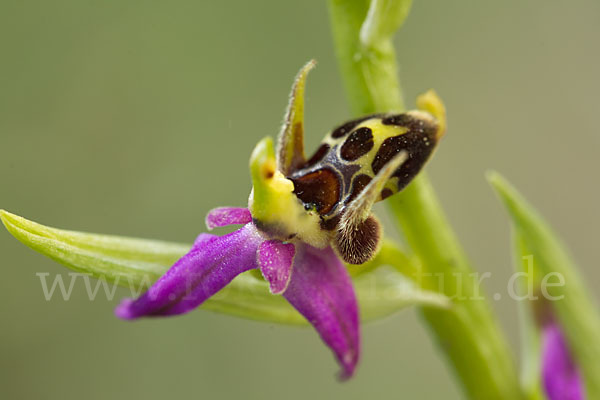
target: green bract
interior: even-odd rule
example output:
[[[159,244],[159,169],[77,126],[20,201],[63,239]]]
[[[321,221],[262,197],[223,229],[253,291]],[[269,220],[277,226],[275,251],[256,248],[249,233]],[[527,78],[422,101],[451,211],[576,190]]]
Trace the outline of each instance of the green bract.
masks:
[[[600,398],[600,342],[598,338],[600,331],[600,320],[591,297],[581,278],[575,265],[564,246],[538,212],[518,193],[516,189],[497,173],[489,173],[488,179],[500,197],[510,216],[516,233],[526,253],[532,255],[536,266],[541,274],[545,276],[555,273],[562,275],[565,285],[548,287],[548,293],[553,297],[563,297],[553,302],[553,307],[566,334],[571,348],[574,353],[585,380],[587,396],[591,399]]]
[[[115,284],[138,291],[146,288],[156,280],[176,261],[190,249],[189,245],[150,240],[76,232],[47,227],[0,209],[0,218],[10,233],[24,244],[75,271],[87,273]],[[354,285],[360,306],[361,316],[366,321],[385,317],[409,305],[420,304],[435,307],[448,307],[448,302],[445,296],[419,289],[395,270],[388,268],[377,268],[354,278]],[[307,321],[281,297],[271,295],[266,282],[251,273],[245,273],[238,277],[217,295],[204,303],[201,308],[245,318],[285,324],[304,325]]]
[[[545,399],[541,381],[541,339],[540,328],[536,322],[535,309],[535,305],[528,301],[524,300],[519,302],[518,306],[521,347],[521,380],[524,394],[528,400],[541,400]],[[535,266],[531,251],[528,249],[521,235],[517,232],[513,232],[513,256],[516,271],[523,273],[532,275],[531,280],[534,287],[539,287],[540,279],[540,273]],[[530,288],[524,287],[524,291]]]

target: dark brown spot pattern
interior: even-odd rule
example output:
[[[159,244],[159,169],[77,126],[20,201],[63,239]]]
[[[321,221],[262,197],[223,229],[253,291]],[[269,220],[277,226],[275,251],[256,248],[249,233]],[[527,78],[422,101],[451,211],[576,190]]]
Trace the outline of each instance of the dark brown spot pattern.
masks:
[[[330,146],[326,143],[322,143],[316,151],[311,157],[305,164],[300,167],[303,168],[308,168],[314,166],[322,160],[328,152],[330,148]]]
[[[382,125],[391,125],[404,127],[408,128],[412,132],[417,132],[423,134],[428,137],[434,138],[436,134],[437,130],[436,124],[432,121],[422,119],[414,116],[408,113],[403,113],[405,114],[400,114],[388,116],[382,119]]]
[[[353,130],[357,126],[361,123],[369,119],[377,117],[382,114],[374,114],[372,115],[368,115],[345,123],[335,128],[331,134],[331,137],[336,139],[344,136]]]
[[[430,156],[434,148],[435,140],[426,136],[422,132],[414,131],[410,131],[404,134],[388,138],[382,143],[371,165],[374,174],[378,173],[388,161],[401,151],[406,150],[408,153],[408,160],[392,175],[399,178],[398,185],[398,190],[403,189],[417,174],[422,168]]]
[[[412,123],[414,118],[407,114],[396,114],[398,115],[394,115],[388,116],[382,119],[382,124],[386,125],[390,125],[407,127]]]
[[[321,229],[329,231],[335,230],[337,227],[341,219],[341,214],[338,214],[333,217],[328,219],[323,219],[320,221],[320,225]]]
[[[371,177],[365,174],[360,174],[353,179],[352,190],[350,194],[345,201],[346,204],[348,204],[356,198],[364,189],[368,185],[372,179]]]
[[[354,161],[366,154],[372,149],[374,145],[372,131],[370,128],[365,127],[361,127],[350,134],[340,149],[341,158],[347,161]]]
[[[405,187],[417,174],[429,158],[437,143],[436,134],[438,125],[433,121],[410,112],[396,115],[385,114],[369,115],[346,123],[337,127],[329,136],[336,140],[321,144],[309,159],[287,175],[294,185],[294,192],[307,210],[314,209],[320,214],[320,228],[335,235],[333,245],[347,263],[363,263],[371,257],[377,246],[380,234],[379,222],[372,216],[350,229],[342,229],[340,223],[345,207],[359,196],[377,173],[396,155],[403,150],[408,153],[408,160],[391,175],[398,178],[397,189],[389,185],[380,191],[380,198],[385,199]],[[374,144],[373,131],[368,127],[360,124],[372,118],[379,118],[383,125],[406,128],[407,132],[391,137],[387,136],[402,132],[403,129],[387,128],[382,133],[386,137],[377,151],[370,166],[355,162],[373,150]],[[363,167],[372,171],[362,170]]]
[[[294,185],[294,192],[299,199],[307,206],[314,206],[319,214],[323,215],[329,213],[336,205],[340,201],[341,184],[340,179],[336,173],[326,167],[296,178],[291,178]]]
[[[381,195],[381,199],[383,200],[394,194],[394,192],[388,188],[386,188],[382,190]]]

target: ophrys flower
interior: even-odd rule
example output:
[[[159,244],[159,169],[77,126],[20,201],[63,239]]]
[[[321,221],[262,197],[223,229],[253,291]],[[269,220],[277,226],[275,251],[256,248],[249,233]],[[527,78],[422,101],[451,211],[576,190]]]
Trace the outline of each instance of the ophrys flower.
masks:
[[[209,229],[234,224],[244,224],[242,228],[222,237],[201,233],[190,251],[177,262],[149,290],[136,300],[125,300],[115,311],[120,318],[131,319],[146,316],[165,316],[181,314],[194,309],[229,283],[239,274],[252,269],[259,269],[274,295],[281,295],[313,325],[325,343],[331,348],[342,367],[342,378],[352,376],[360,355],[360,338],[358,308],[351,280],[342,261],[353,264],[365,263],[376,253],[381,235],[379,223],[371,212],[372,204],[404,188],[425,164],[445,130],[443,105],[433,92],[429,92],[418,101],[423,111],[413,111],[402,114],[377,114],[345,123],[328,134],[314,155],[306,160],[303,148],[303,125],[304,91],[306,76],[315,63],[310,61],[300,72],[295,82],[276,153],[271,138],[261,140],[251,155],[250,169],[253,185],[247,208],[220,208],[209,212],[206,221]]]

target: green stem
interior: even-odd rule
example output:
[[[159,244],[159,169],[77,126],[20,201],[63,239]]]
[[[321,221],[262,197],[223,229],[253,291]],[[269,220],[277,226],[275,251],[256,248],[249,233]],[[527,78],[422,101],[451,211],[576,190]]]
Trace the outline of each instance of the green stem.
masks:
[[[436,289],[453,298],[454,304],[451,311],[422,308],[423,315],[440,348],[444,351],[467,395],[473,399],[519,399],[523,397],[514,365],[512,352],[502,333],[487,301],[482,297],[480,284],[443,212],[436,195],[425,173],[421,175],[401,193],[387,201],[404,233],[408,244],[420,261],[426,276],[422,281],[423,286]],[[330,13],[337,56],[353,113],[358,115],[376,112],[404,110],[391,34],[402,24],[410,2],[377,0],[369,9],[369,0],[330,0]],[[384,16],[382,21],[377,21],[383,28],[362,25],[367,15]],[[398,12],[377,12],[373,7],[388,7],[387,11],[394,6]]]
[[[366,16],[369,2],[365,0],[352,1],[330,0],[331,16],[337,56],[344,80],[351,99],[350,103],[353,114],[360,115],[376,110],[399,111],[405,109],[397,76],[397,67],[393,43],[389,40],[375,40],[381,35],[369,34],[375,28],[368,28],[368,42],[360,42],[360,31]]]

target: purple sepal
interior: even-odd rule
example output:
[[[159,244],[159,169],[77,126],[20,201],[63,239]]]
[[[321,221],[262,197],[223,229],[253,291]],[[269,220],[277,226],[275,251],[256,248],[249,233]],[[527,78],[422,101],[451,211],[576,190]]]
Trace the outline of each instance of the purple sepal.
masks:
[[[553,322],[549,322],[543,327],[542,334],[542,377],[544,387],[548,400],[580,400],[584,399],[584,393],[583,382],[579,372],[571,356],[566,342],[558,325]]]
[[[246,224],[252,222],[252,217],[250,212],[247,208],[227,207],[219,207],[221,208],[216,208],[208,212],[205,221],[208,229],[211,230],[216,227],[221,227],[236,224]]]
[[[292,273],[292,265],[295,252],[295,248],[294,244],[288,243],[284,243],[278,240],[270,240],[262,242],[259,248],[257,258],[259,267],[265,280],[269,283],[271,294],[281,294],[287,289]]]
[[[283,295],[315,328],[325,343],[331,348],[342,367],[340,378],[345,379],[350,378],[353,374],[360,355],[360,339],[358,309],[355,295],[351,280],[345,267],[330,247],[318,249],[302,243],[296,245],[296,254],[294,259],[292,276],[287,289]]]
[[[219,237],[207,234],[203,234],[198,237],[191,250],[173,265],[149,290],[136,300],[126,299],[115,309],[115,314],[119,317],[125,319],[133,319],[145,316],[163,316],[180,314],[190,311],[198,306],[225,286],[241,273],[257,267],[256,260],[256,254],[258,247],[263,240],[253,224],[248,224],[240,229],[227,235]]]

